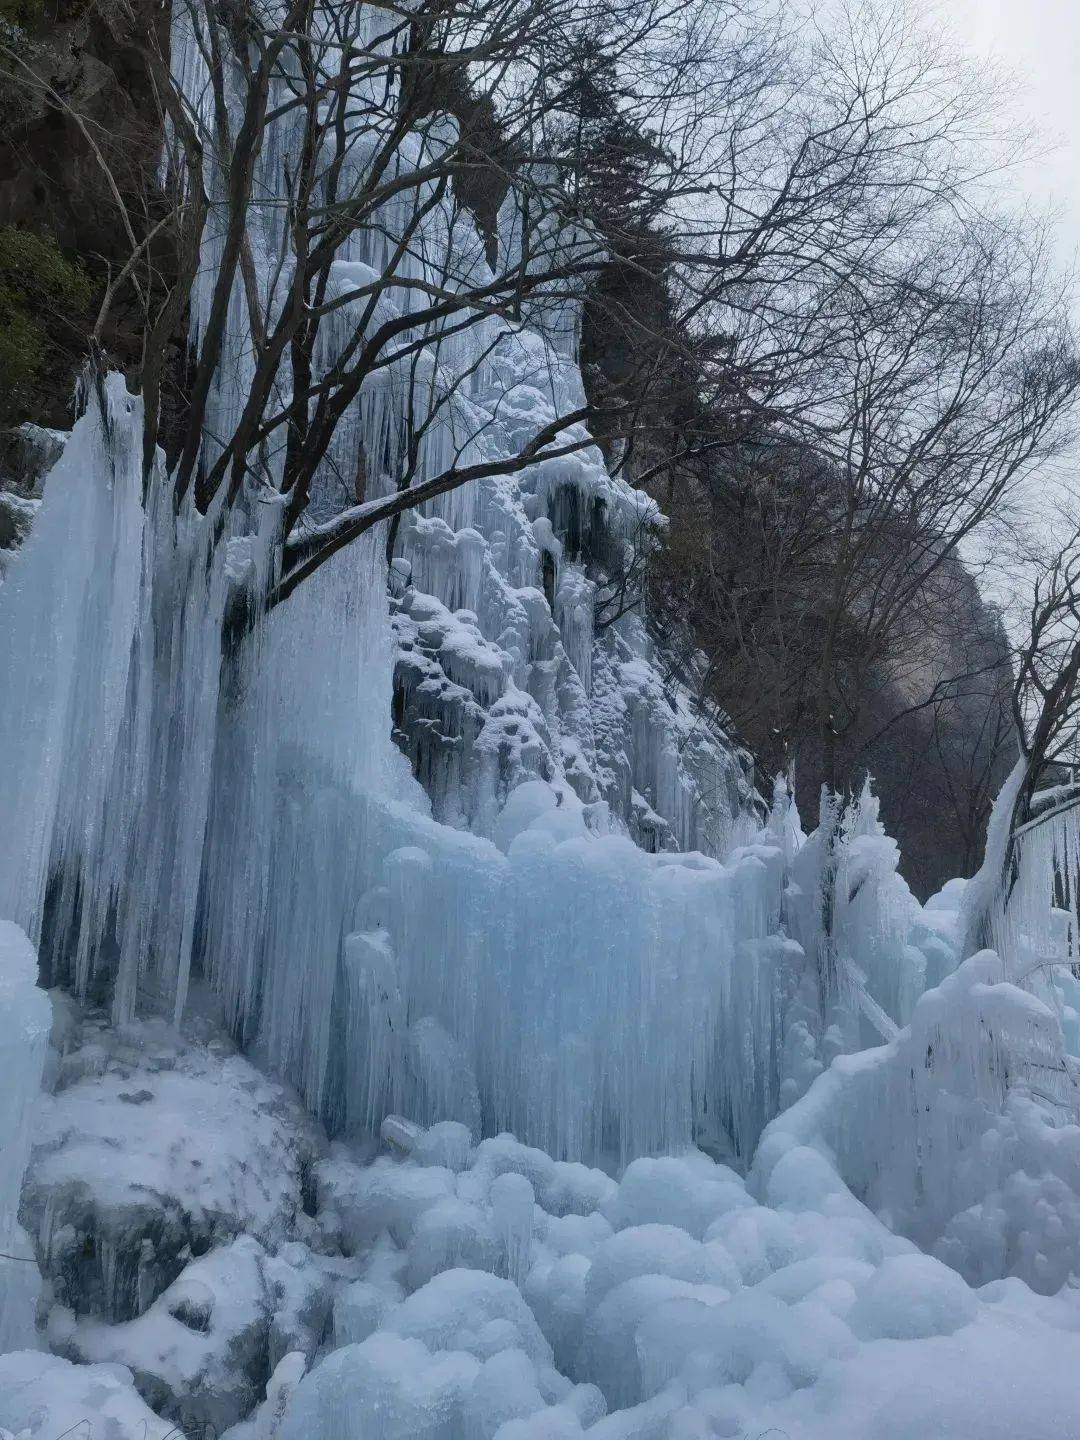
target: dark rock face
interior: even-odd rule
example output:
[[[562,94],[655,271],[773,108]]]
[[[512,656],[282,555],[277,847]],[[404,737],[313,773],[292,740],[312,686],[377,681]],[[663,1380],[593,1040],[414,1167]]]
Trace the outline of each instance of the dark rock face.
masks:
[[[957,559],[943,569],[912,612],[910,631],[892,664],[885,663],[882,689],[865,729],[882,733],[867,748],[862,762],[873,777],[884,815],[903,852],[903,873],[917,895],[924,900],[953,876],[973,874],[981,862],[986,826],[993,800],[1011,770],[1017,754],[1011,699],[1013,675],[1009,644],[998,612],[984,601],[974,578]],[[943,685],[940,702],[925,703]]]
[[[17,84],[0,79],[0,226],[30,231],[56,244],[64,256],[80,264],[101,292],[107,276],[122,267],[131,252],[130,232],[140,239],[159,217],[162,204],[157,176],[162,140],[162,128],[145,58],[151,38],[167,53],[167,10],[138,1],[131,8],[111,0],[61,0],[46,13],[25,18],[13,29],[24,63],[38,80]],[[88,317],[56,314],[38,316],[46,353],[44,372],[34,386],[27,419],[61,429],[71,424],[74,381],[87,350]],[[103,347],[112,364],[129,372],[138,364],[144,329],[143,316],[133,290],[118,295],[103,336]],[[164,284],[175,270],[171,233],[166,225],[149,250],[150,267]]]
[[[868,673],[866,706],[860,721],[839,746],[843,771],[858,784],[869,774],[886,826],[901,848],[903,877],[923,902],[954,877],[972,875],[981,862],[989,811],[1016,758],[1016,741],[1011,709],[1012,666],[1009,643],[998,612],[983,599],[976,580],[959,559],[950,558],[911,604],[887,652]],[[795,770],[798,802],[804,820],[812,823],[817,814],[822,768],[820,749],[813,729],[800,736]]]
[[[53,431],[28,423],[12,429],[0,431],[0,579],[3,574],[5,557],[22,544],[28,534],[39,504],[45,475],[62,453],[65,438],[62,432]]]
[[[28,423],[11,429],[0,431],[0,493],[10,493],[24,499],[39,499],[42,494],[44,477],[63,453],[65,434]]]

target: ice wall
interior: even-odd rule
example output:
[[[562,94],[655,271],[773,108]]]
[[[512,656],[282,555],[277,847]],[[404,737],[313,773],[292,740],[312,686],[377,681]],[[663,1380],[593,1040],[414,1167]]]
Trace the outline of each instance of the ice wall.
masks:
[[[315,1106],[347,1129],[374,1130],[386,1112],[401,1109],[426,1122],[453,1117],[490,1132],[508,1126],[558,1155],[629,1154],[686,1143],[723,1095],[728,1123],[746,1085],[756,1098],[740,1124],[760,1127],[768,1111],[776,1060],[769,1017],[780,996],[778,926],[783,856],[767,835],[723,864],[700,855],[648,855],[613,824],[606,806],[536,779],[518,785],[494,820],[494,842],[435,823],[388,731],[393,640],[382,604],[382,552],[377,539],[341,553],[271,617],[238,682],[244,701],[225,716],[219,734],[202,918],[204,961],[236,1029],[261,1045]]]
[[[642,851],[702,850],[723,858],[760,829],[747,756],[698,720],[684,691],[661,676],[640,618],[629,616],[597,635],[596,612],[606,581],[641,547],[658,518],[651,500],[609,476],[598,449],[469,485],[402,519],[387,578],[382,532],[330,563],[259,626],[242,656],[230,657],[218,730],[203,875],[198,958],[225,999],[230,1023],[296,1081],[310,1102],[347,1127],[374,1125],[388,1106],[407,1103],[428,1120],[453,1115],[487,1128],[507,1123],[559,1153],[629,1152],[686,1141],[707,1114],[752,1133],[770,1112],[777,1065],[772,1024],[736,1035],[730,997],[769,1014],[779,1002],[779,860],[767,841],[724,866],[701,859],[653,863]],[[297,539],[347,502],[338,477],[364,474],[366,499],[398,483],[410,437],[423,428],[414,474],[419,481],[450,463],[514,455],[539,427],[582,402],[575,302],[537,296],[517,323],[492,315],[460,334],[430,333],[422,356],[374,375],[344,416]],[[318,364],[327,368],[360,330],[419,304],[416,282],[448,288],[490,279],[486,240],[451,196],[436,202],[389,274],[395,239],[434,196],[421,186],[351,233],[330,277],[339,305],[321,334]],[[235,304],[208,435],[231,433],[249,349],[243,304]],[[207,104],[202,62],[185,13],[175,18],[174,62],[195,108]],[[453,127],[439,116],[404,139],[398,163],[403,173],[437,154]],[[283,193],[291,117],[271,133],[260,160],[265,193]],[[512,188],[497,225],[499,258],[520,252],[523,208]],[[278,254],[280,213],[270,207],[253,218],[255,259]],[[376,105],[356,125],[351,163],[362,169],[382,124]],[[388,714],[438,823],[388,743]],[[576,243],[556,227],[528,241],[534,255]],[[390,277],[374,311],[351,293]],[[732,1080],[735,1055],[754,1064],[749,1088]],[[271,310],[276,260],[260,271]],[[215,236],[210,235],[202,274],[213,277]],[[394,629],[385,626],[386,578],[390,580]],[[193,307],[197,340],[206,296]]]

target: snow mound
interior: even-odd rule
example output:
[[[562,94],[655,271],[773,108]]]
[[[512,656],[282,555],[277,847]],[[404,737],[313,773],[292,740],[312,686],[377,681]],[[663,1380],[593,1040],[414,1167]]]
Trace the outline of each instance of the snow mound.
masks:
[[[579,1440],[707,1440],[779,1433],[791,1440],[907,1440],[920,1433],[955,1440],[1055,1440],[1080,1431],[1080,1398],[1067,1376],[1080,1360],[1080,1303],[1070,1290],[1046,1300],[1015,1280],[975,1291],[954,1271],[891,1231],[852,1195],[821,1150],[788,1143],[754,1182],[755,1192],[734,1172],[697,1151],[631,1164],[619,1182],[579,1184],[574,1199],[585,1213],[552,1213],[566,1202],[552,1158],[505,1135],[474,1148],[463,1170],[385,1159],[372,1166],[385,1229],[356,1252],[363,1276],[338,1293],[334,1350],[319,1356],[285,1401],[280,1440]],[[484,1237],[483,1266],[465,1267],[447,1243],[445,1268],[427,1277],[438,1256],[427,1234]],[[504,1181],[513,1197],[533,1206],[527,1237],[519,1228],[512,1251],[498,1227]],[[508,1278],[513,1253],[519,1281]],[[417,1196],[430,1198],[417,1218]]]
[[[33,1440],[55,1440],[61,1436],[85,1435],[106,1440],[182,1440],[173,1425],[152,1414],[133,1387],[131,1372],[119,1365],[76,1366],[59,1357],[33,1352],[14,1352],[0,1357],[0,1425],[17,1436],[28,1435]]]
[[[907,1255],[888,1258],[861,1288],[857,1300],[847,1317],[854,1333],[864,1339],[915,1339],[952,1334],[975,1319],[977,1306],[974,1294],[959,1276],[928,1256]]]

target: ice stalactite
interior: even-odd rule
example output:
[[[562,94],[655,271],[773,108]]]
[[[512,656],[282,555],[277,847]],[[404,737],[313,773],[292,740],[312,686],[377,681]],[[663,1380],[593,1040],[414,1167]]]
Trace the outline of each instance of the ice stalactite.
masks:
[[[974,954],[985,945],[992,943],[999,910],[1004,896],[1014,807],[1026,777],[1026,763],[1023,756],[1019,756],[995,800],[989,820],[982,864],[967,886],[963,904],[964,931],[962,945],[964,957]]]
[[[801,843],[796,839],[790,855],[790,880],[785,893],[784,915],[788,933],[801,947],[804,958],[785,1037],[784,1104],[791,1104],[835,1056],[893,1039],[927,985],[928,966],[951,968],[956,962],[956,940],[952,924],[945,939],[923,912],[899,873],[900,850],[879,821],[877,800],[867,781],[858,797],[847,801],[827,791],[822,792],[818,827]],[[778,808],[790,803],[782,789],[774,801],[774,828]]]
[[[142,503],[141,406],[117,374],[92,393],[49,483],[38,523],[0,594],[0,618],[11,681],[0,698],[0,730],[16,758],[1,780],[0,807],[12,834],[25,838],[0,857],[0,909],[40,938],[47,975],[85,995],[102,979],[113,983],[114,1017],[131,1018],[140,986],[174,1017],[182,1013],[190,967],[218,695],[223,612],[228,580],[221,528],[186,504],[176,516],[163,474],[157,470]]]
[[[0,774],[0,808],[9,842],[0,849],[0,914],[23,926],[35,941],[40,936],[53,847],[73,860],[88,845],[98,844],[105,819],[105,801],[121,738],[134,638],[139,626],[144,559],[137,414],[119,376],[107,383],[104,415],[94,397],[48,481],[48,498],[0,593],[0,640],[4,654],[4,684],[0,691],[0,735],[18,747]]]

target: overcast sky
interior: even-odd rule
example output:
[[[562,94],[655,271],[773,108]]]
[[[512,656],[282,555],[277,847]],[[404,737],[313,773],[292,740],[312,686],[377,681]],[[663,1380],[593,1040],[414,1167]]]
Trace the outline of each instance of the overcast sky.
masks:
[[[1038,155],[1007,181],[1039,209],[1051,208],[1057,217],[1056,246],[1061,265],[1075,267],[1080,259],[1080,0],[922,0],[926,9],[943,17],[954,34],[972,53],[999,61],[1012,78],[1011,104],[1018,116],[1040,132]],[[1070,452],[1044,467],[1028,488],[1032,516],[1053,514],[1048,502],[1060,480],[1073,490],[1080,467],[1080,449],[1074,446]],[[1000,572],[984,571],[981,582],[983,591],[1009,611],[1018,588],[1024,594],[1023,577],[1016,574],[1011,561]]]
[[[977,54],[994,56],[1005,64],[1016,80],[1014,102],[1019,114],[1030,118],[1042,133],[1044,147],[1048,150],[1016,177],[1016,182],[1041,207],[1051,202],[1060,216],[1059,245],[1063,262],[1073,264],[1080,249],[1080,0],[937,0],[933,7],[947,18],[958,37]]]

